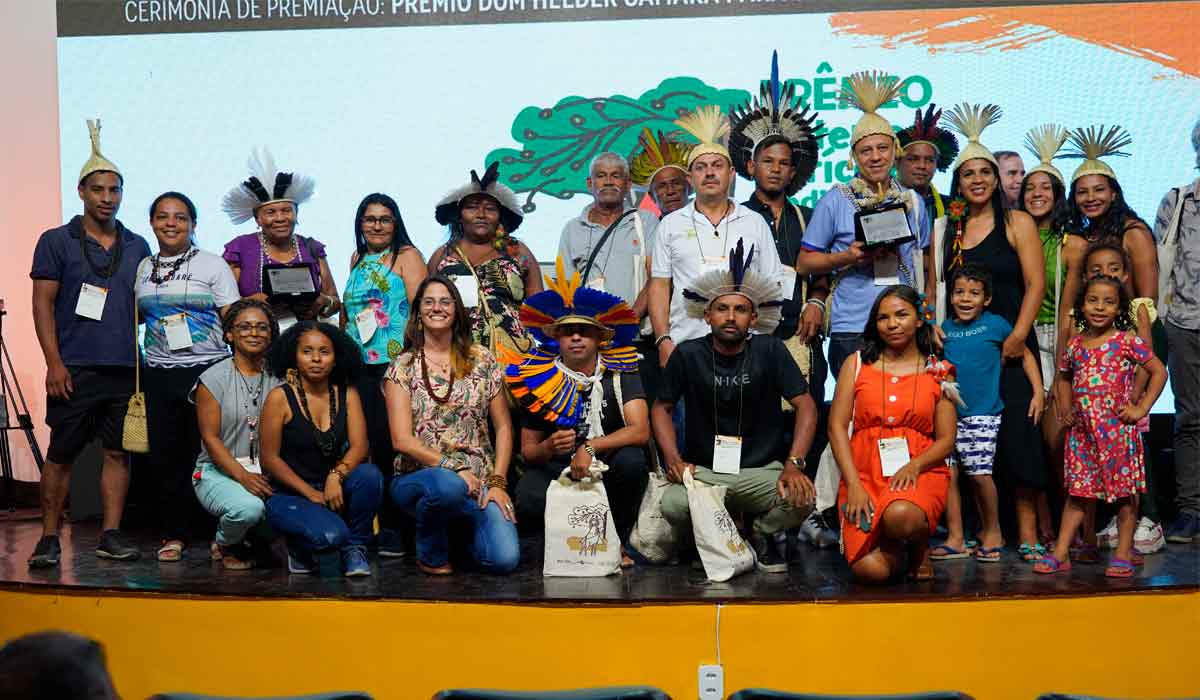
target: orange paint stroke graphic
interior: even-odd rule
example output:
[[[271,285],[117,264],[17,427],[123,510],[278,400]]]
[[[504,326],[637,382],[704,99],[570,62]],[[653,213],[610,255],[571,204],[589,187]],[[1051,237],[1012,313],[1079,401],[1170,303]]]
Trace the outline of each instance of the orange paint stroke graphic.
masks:
[[[990,8],[839,13],[831,16],[830,23],[834,33],[879,38],[884,48],[896,48],[904,44],[928,47],[931,53],[940,51],[973,52],[1020,50],[1061,35],[1145,59],[1193,77],[1200,77],[1200,43],[1195,32],[1200,23],[1200,2],[1161,2]]]

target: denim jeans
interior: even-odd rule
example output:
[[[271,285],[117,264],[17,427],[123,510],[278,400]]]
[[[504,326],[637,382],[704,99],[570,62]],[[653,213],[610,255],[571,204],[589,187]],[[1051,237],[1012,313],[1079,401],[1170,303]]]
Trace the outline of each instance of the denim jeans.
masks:
[[[346,478],[342,486],[345,503],[341,513],[333,511],[323,505],[318,505],[305,498],[288,493],[277,493],[269,498],[266,503],[267,523],[276,531],[285,535],[289,549],[316,552],[336,549],[343,552],[356,548],[365,549],[373,534],[373,522],[382,500],[382,479],[379,469],[372,463],[359,464]]]
[[[252,494],[218,467],[206,462],[199,462],[195,467],[192,481],[196,496],[206,511],[219,519],[215,539],[219,545],[230,546],[242,542],[248,532],[264,520],[266,511],[262,499]]]
[[[415,519],[417,558],[426,565],[436,567],[448,563],[450,553],[450,526],[466,525],[470,533],[469,555],[484,573],[505,574],[512,572],[519,564],[519,545],[515,524],[505,518],[496,503],[489,503],[486,509],[480,509],[477,500],[469,495],[466,483],[459,475],[447,469],[430,467],[392,478],[389,495],[400,509]]]

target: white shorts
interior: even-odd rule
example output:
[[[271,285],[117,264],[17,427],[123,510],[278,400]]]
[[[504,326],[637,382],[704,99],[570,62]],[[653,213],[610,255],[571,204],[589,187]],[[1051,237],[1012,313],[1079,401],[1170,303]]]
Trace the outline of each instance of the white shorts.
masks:
[[[997,443],[997,438],[1002,416],[981,415],[959,418],[957,425],[955,460],[966,475],[992,475]]]
[[[1034,323],[1034,329],[1039,350],[1039,362],[1042,374],[1043,387],[1046,392],[1050,392],[1056,372],[1055,355],[1056,335],[1055,324]]]

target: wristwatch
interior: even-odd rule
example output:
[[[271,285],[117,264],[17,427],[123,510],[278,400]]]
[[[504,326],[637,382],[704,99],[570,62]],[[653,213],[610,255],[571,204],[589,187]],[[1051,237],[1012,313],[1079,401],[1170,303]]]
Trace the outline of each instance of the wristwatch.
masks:
[[[802,471],[805,469],[806,463],[803,457],[794,456],[788,458],[787,462]]]

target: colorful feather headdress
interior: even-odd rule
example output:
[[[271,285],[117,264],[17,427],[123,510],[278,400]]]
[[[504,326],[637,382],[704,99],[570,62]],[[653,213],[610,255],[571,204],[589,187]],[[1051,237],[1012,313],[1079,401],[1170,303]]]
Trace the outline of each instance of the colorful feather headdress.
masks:
[[[631,345],[638,332],[638,317],[625,301],[619,297],[602,291],[581,286],[578,272],[566,278],[561,257],[556,263],[557,279],[546,278],[547,289],[526,299],[520,310],[520,319],[538,343],[527,352],[519,353],[499,346],[500,362],[505,365],[505,378],[515,400],[526,409],[548,421],[564,427],[575,426],[582,418],[581,379],[560,362],[555,331],[559,326],[584,323],[604,330],[597,363],[597,377],[607,370],[624,373],[637,372],[639,355]]]
[[[446,194],[437,204],[435,210],[435,220],[442,225],[448,225],[458,223],[460,219],[460,210],[462,201],[471,195],[486,194],[495,200],[500,207],[500,215],[501,223],[507,233],[512,233],[518,228],[523,220],[522,208],[513,190],[499,182],[499,161],[494,161],[485,170],[484,176],[480,177],[474,169],[470,171],[471,181]]]
[[[1052,161],[1057,155],[1067,138],[1067,132],[1065,128],[1055,124],[1046,124],[1032,129],[1026,134],[1024,142],[1026,147],[1038,160],[1038,164],[1029,170],[1027,176],[1037,172],[1043,172],[1053,177],[1061,184],[1065,183],[1062,173],[1052,165]]]
[[[684,289],[682,293],[686,303],[688,314],[695,318],[702,318],[714,299],[734,293],[747,298],[754,306],[758,314],[755,330],[760,333],[772,333],[780,321],[783,299],[782,291],[777,281],[764,278],[750,268],[755,251],[753,244],[749,251],[745,251],[743,239],[739,238],[735,248],[730,250],[728,270],[712,270],[701,275],[690,288]]]
[[[981,135],[985,129],[998,121],[1002,114],[1001,108],[995,104],[975,105],[964,103],[954,107],[946,119],[950,126],[966,138],[967,142],[951,168],[956,171],[966,161],[974,159],[984,159],[993,164],[999,173],[999,164],[992,152],[981,143]]]
[[[807,108],[801,107],[796,97],[794,84],[783,85],[779,80],[778,53],[773,51],[770,78],[760,86],[759,98],[730,110],[730,127],[729,149],[734,167],[741,177],[752,180],[747,163],[752,160],[757,149],[771,139],[779,143],[787,143],[791,149],[794,174],[786,189],[786,196],[792,196],[806,184],[815,170],[819,153],[818,140],[824,136],[822,123],[817,121],[817,113],[809,113]]]
[[[253,218],[257,210],[266,204],[284,201],[290,202],[297,206],[308,200],[315,193],[315,181],[309,176],[279,171],[269,151],[253,149],[247,163],[250,177],[226,194],[222,202],[222,209],[227,213],[234,224],[240,224]]]
[[[1099,158],[1111,156],[1130,156],[1128,152],[1121,150],[1132,144],[1132,138],[1122,126],[1106,127],[1102,125],[1071,130],[1068,138],[1073,149],[1063,154],[1068,158],[1083,158],[1084,162],[1076,169],[1071,179],[1072,184],[1083,176],[1096,174],[1105,175],[1113,180],[1117,179],[1114,170]]]
[[[116,174],[123,180],[122,176],[117,166],[109,160],[102,154],[100,146],[100,133],[101,125],[100,120],[87,120],[91,145],[90,156],[81,169],[78,181],[80,183],[90,175],[96,172],[112,172]]]
[[[882,135],[895,136],[890,122],[877,113],[880,108],[897,97],[904,83],[896,76],[887,74],[881,71],[860,71],[846,78],[846,85],[839,94],[839,102],[843,105],[853,106],[864,113],[853,129],[851,140],[851,148],[864,138],[874,135]]]
[[[638,146],[629,158],[630,178],[634,186],[648,190],[655,176],[665,168],[676,168],[686,175],[688,171],[688,157],[694,145],[679,141],[658,131],[657,135],[648,128],[644,128],[639,138]]]
[[[732,163],[728,149],[724,142],[729,130],[729,122],[717,105],[705,105],[676,119],[674,123],[694,136],[699,143],[690,150],[687,161],[689,171],[693,162],[702,155],[713,154],[721,155]]]
[[[935,104],[931,103],[923,113],[917,108],[913,125],[897,133],[902,151],[914,144],[926,144],[934,148],[937,155],[936,167],[938,171],[945,171],[954,161],[959,152],[959,145],[957,140],[949,130],[942,128],[938,125],[943,112],[937,109]]]

